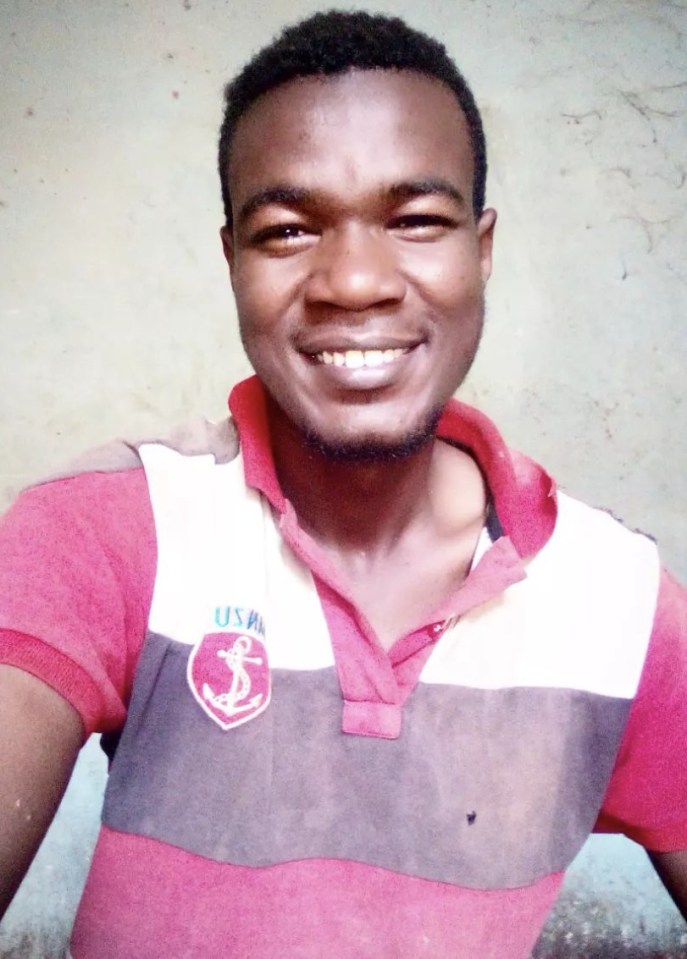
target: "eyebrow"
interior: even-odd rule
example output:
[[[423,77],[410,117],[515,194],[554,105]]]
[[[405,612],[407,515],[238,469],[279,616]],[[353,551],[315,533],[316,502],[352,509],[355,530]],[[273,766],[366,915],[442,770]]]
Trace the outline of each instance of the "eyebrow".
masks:
[[[244,223],[259,209],[268,205],[299,205],[314,200],[318,192],[299,187],[279,184],[259,190],[248,198],[239,209],[237,219],[238,223]],[[463,208],[467,205],[462,193],[449,181],[440,177],[401,181],[392,185],[384,192],[393,200],[409,200],[417,197],[439,195],[447,197]]]
[[[393,185],[389,188],[388,193],[393,199],[411,199],[417,197],[433,195],[440,195],[448,197],[462,207],[466,207],[466,200],[462,193],[449,181],[442,177],[403,181]]]
[[[258,191],[248,198],[239,209],[237,219],[239,223],[243,223],[259,209],[264,206],[273,204],[284,205],[295,205],[300,204],[313,197],[313,192],[303,188],[282,185],[276,185]]]

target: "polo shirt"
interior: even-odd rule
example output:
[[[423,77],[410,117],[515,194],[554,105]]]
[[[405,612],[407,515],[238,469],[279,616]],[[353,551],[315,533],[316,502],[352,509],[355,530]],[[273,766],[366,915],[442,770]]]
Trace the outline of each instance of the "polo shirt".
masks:
[[[559,492],[542,468],[507,448],[492,423],[462,403],[450,402],[439,423],[439,436],[472,452],[485,476],[495,508],[468,575],[423,625],[385,651],[320,548],[303,530],[279,487],[273,463],[263,389],[254,377],[232,391],[230,420],[177,435],[103,450],[72,473],[22,493],[0,528],[0,658],[44,679],[79,710],[86,732],[105,732],[113,758],[99,839],[71,942],[73,959],[187,956],[213,951],[257,959],[285,956],[393,959],[464,956],[525,959],[561,886],[563,872],[592,829],[620,830],[655,850],[687,847],[687,773],[673,758],[687,728],[687,604],[683,590],[660,569],[654,543]]]

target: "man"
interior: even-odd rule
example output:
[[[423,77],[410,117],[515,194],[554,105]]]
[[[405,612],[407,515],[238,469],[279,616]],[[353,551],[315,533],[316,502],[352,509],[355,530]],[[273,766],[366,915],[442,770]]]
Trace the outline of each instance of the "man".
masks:
[[[480,340],[496,213],[484,206],[485,154],[481,122],[471,93],[440,45],[394,19],[332,12],[305,20],[260,53],[228,88],[219,162],[226,216],[222,235],[245,348],[258,376],[233,389],[230,421],[163,440],[110,448],[71,475],[23,493],[4,522],[0,627],[3,770],[0,846],[3,899],[8,901],[54,811],[84,736],[100,730],[114,756],[97,847],[72,939],[73,959],[215,955],[242,957],[527,957],[570,863],[591,829],[622,831],[647,846],[678,904],[687,903],[687,767],[679,750],[687,724],[687,599],[659,565],[653,543],[561,494],[540,467],[507,449],[490,421],[450,399],[471,365]]]

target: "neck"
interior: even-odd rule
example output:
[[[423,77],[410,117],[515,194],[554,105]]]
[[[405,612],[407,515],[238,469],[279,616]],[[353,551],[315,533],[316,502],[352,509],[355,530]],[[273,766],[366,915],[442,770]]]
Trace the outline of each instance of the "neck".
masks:
[[[400,458],[370,462],[333,459],[318,449],[306,443],[297,428],[273,407],[270,413],[273,452],[277,473],[284,495],[292,503],[302,528],[322,545],[343,552],[355,552],[380,555],[391,550],[409,528],[429,515],[433,509],[432,493],[437,462],[437,441],[434,437],[413,452]]]

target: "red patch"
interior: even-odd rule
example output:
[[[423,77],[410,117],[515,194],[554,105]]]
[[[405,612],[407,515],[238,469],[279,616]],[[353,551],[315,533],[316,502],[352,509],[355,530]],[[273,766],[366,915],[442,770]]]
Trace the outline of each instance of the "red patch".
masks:
[[[227,730],[254,718],[266,709],[271,697],[270,673],[266,648],[261,639],[242,633],[222,632],[205,635],[192,651],[188,666],[188,681],[194,696],[204,710],[222,729]]]

